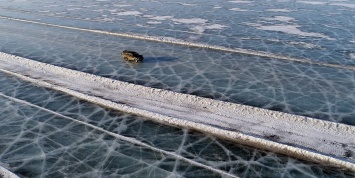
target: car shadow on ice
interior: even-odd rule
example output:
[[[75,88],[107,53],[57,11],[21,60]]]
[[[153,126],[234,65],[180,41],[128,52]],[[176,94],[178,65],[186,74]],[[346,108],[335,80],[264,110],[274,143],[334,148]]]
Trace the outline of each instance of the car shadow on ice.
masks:
[[[143,63],[149,63],[164,62],[171,62],[176,60],[179,58],[174,57],[164,56],[162,57],[145,57]]]

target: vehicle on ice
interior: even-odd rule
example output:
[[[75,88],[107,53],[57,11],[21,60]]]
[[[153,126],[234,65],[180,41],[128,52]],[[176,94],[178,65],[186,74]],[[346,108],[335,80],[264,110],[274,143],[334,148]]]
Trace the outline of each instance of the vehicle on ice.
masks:
[[[134,51],[124,50],[121,54],[121,56],[124,60],[129,61],[133,61],[137,63],[140,62],[142,62],[144,58],[143,55],[141,55]]]

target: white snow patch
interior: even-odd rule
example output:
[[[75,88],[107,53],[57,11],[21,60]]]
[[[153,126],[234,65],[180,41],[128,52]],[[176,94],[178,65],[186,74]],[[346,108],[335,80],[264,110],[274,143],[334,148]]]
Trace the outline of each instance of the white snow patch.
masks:
[[[113,13],[113,12],[117,12],[119,10],[117,9],[109,9],[106,11]]]
[[[96,4],[92,5],[87,5],[81,6],[84,8],[90,8],[100,6],[98,5],[94,5]]]
[[[60,5],[54,4],[50,5],[46,5],[43,7],[49,8],[54,7],[58,7]]]
[[[200,18],[192,18],[188,19],[180,18],[173,18],[172,20],[175,22],[186,24],[203,24],[207,22],[208,20]]]
[[[334,24],[324,24],[325,27],[337,29],[343,29],[343,26],[342,25]]]
[[[145,15],[142,17],[146,17],[153,20],[160,21],[168,20],[173,18],[173,16],[155,16],[149,15]]]
[[[183,3],[179,2],[178,4],[185,6],[197,6],[199,4],[197,4]]]
[[[274,12],[291,12],[294,10],[286,9],[268,9],[265,11]]]
[[[251,1],[235,0],[233,1],[229,1],[227,2],[234,3],[251,3]]]
[[[249,11],[249,10],[237,8],[231,8],[228,10],[234,11],[245,12]]]
[[[69,8],[66,10],[71,11],[81,10],[83,8],[77,7],[75,8]]]
[[[171,20],[178,23],[187,24],[198,24],[200,25],[196,25],[189,28],[196,33],[201,34],[206,30],[213,30],[222,29],[228,26],[217,24],[209,24],[205,23],[209,20],[198,18],[184,19],[180,19],[172,18]]]
[[[120,19],[112,18],[105,17],[103,18],[97,18],[101,21],[106,22],[112,22]]]
[[[266,17],[262,19],[274,21],[278,21],[287,22],[294,21],[295,19],[291,17],[281,16],[275,16],[271,18],[266,18]]]
[[[135,24],[136,26],[141,27],[150,27],[148,25],[140,24]]]
[[[133,5],[127,4],[113,4],[114,7],[128,7]]]
[[[326,3],[327,2],[313,1],[297,1],[297,2],[306,4],[315,5],[325,5]]]
[[[210,25],[206,25],[204,26],[205,28],[210,30],[217,29],[222,29],[227,27],[228,26],[217,24],[212,24]]]
[[[50,13],[52,11],[46,10],[40,10],[37,12],[44,13]]]
[[[322,47],[318,45],[310,43],[300,42],[286,42],[289,44],[294,45],[301,46],[305,48],[312,49],[322,49]]]
[[[102,13],[106,10],[103,9],[95,9],[90,11],[94,12]]]
[[[161,24],[163,22],[159,21],[148,21],[145,23],[150,24]]]
[[[349,56],[351,59],[355,59],[355,53],[350,53]]]
[[[355,8],[355,4],[343,3],[333,3],[329,5],[333,5],[340,6],[351,8]]]
[[[112,15],[125,16],[132,16],[141,15],[142,13],[138,11],[123,11],[125,12],[121,12],[111,13]]]
[[[310,37],[325,38],[329,40],[336,40],[333,38],[331,38],[327,36],[320,33],[308,32],[301,31],[300,29],[297,29],[301,26],[297,25],[276,25],[264,26],[260,24],[252,24],[251,26],[261,30],[274,31],[281,32],[289,34],[302,36],[306,37]]]
[[[318,45],[310,43],[303,42],[287,41],[276,39],[267,39],[267,41],[275,42],[284,43],[290,45],[300,46],[301,47],[311,49],[322,49],[322,47]]]
[[[206,30],[217,30],[222,29],[227,27],[228,26],[217,24],[212,24],[210,25],[206,25],[194,26],[190,28],[190,29],[199,34],[201,34]]]
[[[144,18],[151,18],[156,16],[150,15],[143,15]]]
[[[201,34],[205,31],[205,30],[204,26],[194,26],[190,28],[190,29],[196,33]]]

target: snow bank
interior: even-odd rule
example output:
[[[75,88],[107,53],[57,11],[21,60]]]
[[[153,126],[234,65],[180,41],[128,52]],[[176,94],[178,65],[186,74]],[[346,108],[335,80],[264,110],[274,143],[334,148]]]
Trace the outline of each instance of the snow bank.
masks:
[[[298,158],[324,164],[329,164],[355,171],[355,127],[311,118],[257,108],[238,104],[225,102],[184,94],[141,86],[106,78],[38,62],[4,53],[0,53],[0,71],[19,77],[34,84],[60,91],[85,100],[110,108],[147,117],[157,122],[197,130],[239,143],[284,154]]]
[[[0,165],[0,177],[3,178],[20,178],[17,176],[13,173],[6,169]]]

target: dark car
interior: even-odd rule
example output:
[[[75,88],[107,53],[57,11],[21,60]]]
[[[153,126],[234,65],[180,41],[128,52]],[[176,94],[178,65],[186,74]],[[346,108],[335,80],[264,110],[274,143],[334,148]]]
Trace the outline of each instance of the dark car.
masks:
[[[127,61],[142,62],[144,58],[143,59],[143,55],[138,54],[137,52],[126,50],[125,50],[121,53],[121,57],[125,60]]]

